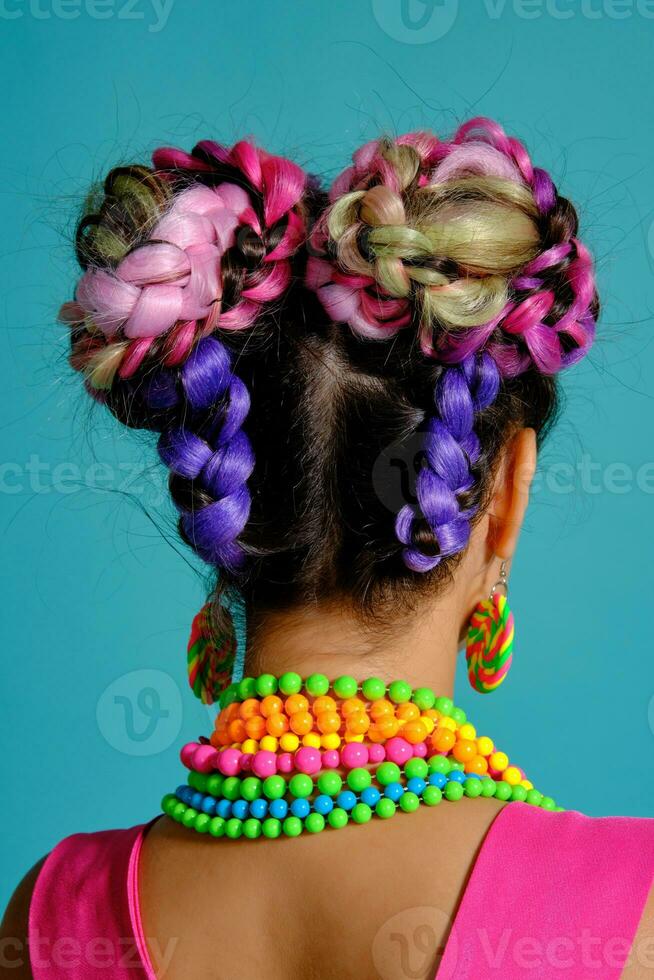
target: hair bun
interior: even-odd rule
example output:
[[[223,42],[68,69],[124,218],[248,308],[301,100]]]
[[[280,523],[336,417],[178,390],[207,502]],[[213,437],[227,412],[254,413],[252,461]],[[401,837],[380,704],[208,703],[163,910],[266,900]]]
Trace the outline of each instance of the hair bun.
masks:
[[[559,197],[547,172],[534,167],[523,145],[492,121],[478,117],[460,127],[451,141],[440,141],[432,134],[419,132],[368,143],[353,155],[353,164],[336,179],[330,191],[330,204],[313,229],[312,244],[317,256],[309,260],[306,283],[316,291],[331,319],[346,323],[363,338],[384,339],[414,324],[424,353],[445,363],[458,363],[483,348],[492,355],[504,376],[515,376],[531,367],[550,375],[584,356],[594,339],[597,304],[591,256],[576,236],[577,218],[569,202]]]
[[[115,377],[130,378],[148,356],[167,366],[183,363],[197,342],[217,329],[240,330],[254,323],[263,305],[281,297],[291,278],[289,259],[305,239],[305,222],[302,201],[306,180],[303,171],[289,160],[274,156],[244,141],[229,149],[205,140],[190,154],[171,148],[158,149],[153,156],[154,170],[136,167],[113,170],[105,183],[105,195],[98,212],[83,219],[78,237],[78,255],[86,269],[77,286],[75,301],[63,305],[59,317],[74,329],[71,360],[75,368],[84,372],[93,388],[109,388]]]

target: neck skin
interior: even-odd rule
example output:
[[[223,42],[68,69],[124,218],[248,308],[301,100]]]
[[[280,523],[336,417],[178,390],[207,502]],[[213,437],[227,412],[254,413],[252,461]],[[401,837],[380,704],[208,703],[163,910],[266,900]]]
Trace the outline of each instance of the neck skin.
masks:
[[[294,671],[305,677],[314,672],[324,673],[330,680],[344,674],[353,676],[360,681],[374,675],[385,681],[400,679],[407,681],[412,687],[429,686],[440,696],[452,696],[461,629],[460,620],[451,602],[424,603],[418,612],[399,614],[403,626],[385,631],[366,626],[353,614],[341,608],[304,607],[291,613],[273,613],[266,616],[252,633],[246,673],[255,675],[262,672],[269,672],[278,676],[286,671]]]
[[[375,675],[386,683],[399,678],[414,687],[428,686],[439,696],[452,696],[458,652],[465,637],[468,622],[476,603],[490,594],[491,586],[498,581],[501,559],[510,563],[527,503],[529,487],[536,459],[535,436],[531,429],[523,429],[513,440],[499,468],[492,505],[474,526],[470,540],[453,575],[444,587],[437,587],[433,596],[423,593],[416,596],[411,608],[397,610],[389,627],[384,628],[373,620],[367,621],[350,609],[346,600],[311,604],[254,616],[249,628],[246,673],[252,675],[268,672],[277,676],[287,671],[295,671],[304,678],[317,671],[332,680],[341,675],[349,675],[360,681]]]

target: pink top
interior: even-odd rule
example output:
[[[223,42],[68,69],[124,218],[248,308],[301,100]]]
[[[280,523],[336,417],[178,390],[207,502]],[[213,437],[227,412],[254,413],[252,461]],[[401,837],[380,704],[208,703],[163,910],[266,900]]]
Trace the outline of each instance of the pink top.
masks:
[[[654,820],[615,817],[590,819],[576,812],[550,813],[519,802],[502,808],[486,836],[455,918],[436,980],[482,980],[495,977],[505,980],[537,980],[541,978],[618,980],[637,929],[654,875]],[[32,899],[29,920],[31,966],[34,980],[68,980],[72,975],[88,980],[157,980],[143,937],[138,896],[138,864],[143,837],[150,823],[123,830],[74,835],[62,841],[49,855],[37,880]]]

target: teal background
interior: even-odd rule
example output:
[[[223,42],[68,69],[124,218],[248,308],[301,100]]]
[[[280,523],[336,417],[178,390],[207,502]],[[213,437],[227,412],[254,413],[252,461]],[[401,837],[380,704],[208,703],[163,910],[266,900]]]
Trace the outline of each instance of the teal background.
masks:
[[[4,97],[0,171],[2,176],[0,475],[2,690],[0,709],[4,781],[0,905],[23,872],[65,834],[145,821],[181,774],[176,747],[207,728],[206,712],[185,689],[185,644],[191,617],[204,598],[203,573],[175,540],[174,521],[149,441],[119,428],[90,406],[66,363],[65,330],[54,322],[59,302],[71,296],[75,273],[70,241],[77,212],[89,183],[116,163],[143,160],[162,142],[190,148],[198,137],[229,141],[247,134],[326,177],[345,165],[352,148],[383,130],[402,131],[426,125],[448,133],[460,119],[481,113],[496,117],[526,141],[534,157],[581,207],[584,236],[597,256],[604,310],[599,342],[588,361],[564,380],[568,410],[543,453],[539,481],[511,581],[519,644],[510,681],[490,699],[472,694],[461,670],[456,694],[482,731],[487,731],[563,804],[594,814],[654,815],[651,615],[654,469],[652,439],[652,184],[654,157],[652,102],[653,5],[619,0],[577,3],[421,2],[269,2],[177,0],[159,30],[150,0],[125,5],[125,0],[4,0],[0,5],[0,75]],[[591,479],[567,477],[586,458]]]

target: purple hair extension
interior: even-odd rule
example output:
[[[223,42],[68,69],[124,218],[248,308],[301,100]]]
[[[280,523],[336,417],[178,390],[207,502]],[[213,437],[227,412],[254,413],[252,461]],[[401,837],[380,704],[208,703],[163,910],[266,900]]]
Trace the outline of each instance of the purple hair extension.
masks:
[[[230,354],[216,337],[207,337],[199,343],[181,369],[181,380],[188,416],[184,422],[165,428],[159,439],[159,455],[172,474],[171,487],[173,497],[181,512],[181,527],[185,538],[205,561],[235,572],[241,565],[245,554],[237,541],[248,519],[250,503],[247,481],[254,467],[254,457],[250,441],[241,427],[248,413],[250,400],[246,385],[232,372]],[[150,393],[150,404],[171,406],[172,396],[161,383]],[[175,476],[189,482],[181,491],[176,487]],[[214,410],[224,401],[222,412]]]
[[[500,384],[500,375],[496,363],[487,352],[468,357],[455,366],[445,367],[436,384],[434,395],[436,414],[429,419],[424,436],[425,464],[418,475],[416,487],[419,513],[410,505],[405,505],[396,516],[396,535],[404,546],[403,557],[407,566],[417,572],[426,572],[437,566],[443,558],[461,552],[468,543],[474,510],[461,505],[461,496],[475,484],[473,468],[480,455],[479,441],[474,429],[475,415],[491,405],[496,399]],[[415,544],[416,524],[422,516],[433,532],[438,548],[437,554],[429,555]]]
[[[295,163],[242,141],[229,148],[212,141],[201,141],[190,154],[174,148],[160,148],[153,155],[154,170],[131,168],[129,184],[122,169],[106,178],[104,210],[83,223],[83,228],[107,222],[114,235],[102,237],[77,287],[75,302],[65,304],[60,317],[72,327],[71,364],[86,375],[88,388],[97,397],[123,407],[128,422],[160,431],[159,454],[171,473],[170,488],[180,514],[180,528],[187,542],[210,564],[234,571],[242,565],[244,552],[237,540],[248,520],[251,498],[246,484],[254,465],[252,446],[242,427],[251,403],[246,387],[232,370],[230,354],[220,339],[221,331],[241,331],[253,326],[267,307],[281,300],[292,279],[291,260],[306,238],[304,198],[307,176]],[[142,201],[147,201],[150,220],[144,238],[137,218],[129,234],[131,215],[143,215]],[[117,256],[102,253],[103,241],[115,242],[125,233]]]

